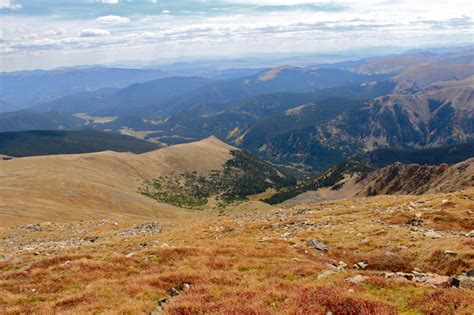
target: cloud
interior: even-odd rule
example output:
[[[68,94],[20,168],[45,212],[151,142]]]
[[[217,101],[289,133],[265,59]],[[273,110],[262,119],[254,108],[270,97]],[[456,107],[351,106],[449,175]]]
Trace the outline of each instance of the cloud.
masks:
[[[155,4],[159,1],[156,0],[150,0],[151,3]]]
[[[94,37],[109,36],[110,34],[110,32],[106,30],[102,29],[85,29],[81,31],[79,36],[82,37]]]
[[[104,4],[118,4],[119,2],[119,0],[100,0],[99,2],[103,3]]]
[[[97,22],[101,24],[110,25],[121,24],[125,24],[130,22],[129,18],[120,16],[113,15],[109,15],[107,16],[102,16],[96,19],[96,23]]]
[[[0,0],[0,9],[7,9],[14,10],[18,10],[22,8],[22,5],[20,4],[15,3],[15,1],[9,0]]]
[[[170,14],[171,13],[170,10],[164,10],[160,13],[165,14]]]

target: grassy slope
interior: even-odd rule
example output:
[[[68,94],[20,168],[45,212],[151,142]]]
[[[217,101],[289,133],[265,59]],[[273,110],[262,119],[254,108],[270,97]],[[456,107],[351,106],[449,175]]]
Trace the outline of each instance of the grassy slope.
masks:
[[[56,220],[63,222],[92,218],[109,218],[113,219],[138,216],[142,218],[167,215],[172,216],[177,212],[177,208],[159,203],[138,193],[138,188],[144,180],[148,180],[185,171],[195,171],[201,175],[206,175],[212,170],[220,169],[225,162],[231,158],[231,147],[214,138],[211,138],[197,142],[169,147],[141,154],[121,153],[110,151],[84,154],[58,155],[18,158],[7,161],[0,161],[0,225],[14,224],[18,222],[32,222]]]
[[[466,314],[474,312],[474,292],[463,289],[444,289],[383,278],[382,271],[410,271],[413,267],[448,275],[460,272],[474,263],[473,241],[460,235],[474,227],[468,212],[474,210],[474,203],[465,197],[474,193],[472,189],[466,192],[418,197],[380,197],[337,201],[290,209],[268,209],[262,212],[229,209],[224,215],[194,212],[187,217],[159,222],[164,231],[154,235],[121,236],[120,231],[137,223],[133,221],[104,222],[94,221],[77,222],[66,225],[43,225],[44,231],[31,231],[24,227],[0,229],[0,244],[7,256],[15,258],[0,264],[0,312],[4,314],[29,313],[146,313],[159,309],[157,302],[167,297],[164,314],[199,313],[324,314],[328,311],[338,314],[424,314]],[[368,270],[361,271],[349,268],[318,280],[322,271],[330,269],[327,263],[344,260],[350,266],[361,259],[369,264]],[[423,229],[437,229],[443,238],[433,240],[403,225],[419,212],[424,222]],[[46,249],[51,243],[71,239],[82,239],[86,236],[99,236],[97,242],[84,244],[79,248]],[[306,241],[315,238],[329,245],[329,252],[319,252],[306,246]],[[356,285],[345,280],[358,274],[366,276],[365,280]],[[458,257],[445,257],[441,252],[446,249],[457,251]],[[174,287],[180,293],[169,298]],[[44,244],[33,250],[27,249],[40,243]],[[378,223],[373,220],[383,220],[385,225]],[[189,289],[183,290],[186,284],[192,285]]]

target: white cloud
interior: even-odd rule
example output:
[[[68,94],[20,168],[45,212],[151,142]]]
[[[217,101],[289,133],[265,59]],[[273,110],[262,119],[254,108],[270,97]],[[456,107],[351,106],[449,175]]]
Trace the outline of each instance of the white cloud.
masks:
[[[150,0],[151,3],[155,4],[159,1],[156,0]]]
[[[12,69],[31,65],[40,59],[52,63],[60,54],[75,54],[77,59],[66,60],[65,63],[96,62],[95,58],[103,58],[107,61],[126,59],[155,59],[163,57],[175,58],[179,56],[206,56],[212,53],[225,56],[260,53],[318,52],[381,46],[419,47],[472,42],[472,34],[474,30],[474,18],[469,0],[450,0],[448,5],[445,0],[431,0],[429,7],[409,0],[323,0],[319,1],[301,0],[277,0],[273,1],[257,0],[221,0],[231,3],[229,9],[213,11],[211,15],[206,11],[183,11],[179,14],[172,14],[181,11],[177,5],[164,11],[165,7],[155,10],[141,5],[127,13],[116,13],[134,17],[131,21],[125,16],[111,15],[89,18],[79,12],[68,18],[44,18],[27,14],[0,14],[0,64],[6,53],[11,63],[4,62],[2,66]],[[295,10],[291,8],[265,9],[258,6],[246,6],[235,9],[234,2],[265,4],[338,3],[346,5],[344,10],[324,11],[301,8]],[[141,2],[137,0],[81,0],[85,2],[131,4]],[[202,0],[189,0],[194,3],[213,3],[218,1]],[[117,24],[123,25],[112,32],[107,31],[108,27]],[[26,4],[26,0],[9,0],[9,4],[21,3]],[[142,2],[162,4],[166,1],[140,0]],[[0,4],[5,7],[6,0],[0,0]],[[25,60],[22,65],[14,60]],[[120,49],[121,54],[110,53]]]
[[[120,16],[113,15],[109,15],[107,16],[103,16],[96,19],[96,23],[97,22],[101,24],[111,25],[118,24],[125,24],[130,22],[129,18]]]
[[[0,9],[7,9],[14,10],[18,10],[22,8],[22,5],[20,4],[15,3],[15,1],[9,0],[0,0]]]
[[[110,32],[106,30],[102,29],[85,29],[80,32],[80,37],[94,37],[109,36],[110,34]]]
[[[119,2],[119,0],[100,0],[99,2],[103,3],[104,4],[118,4]]]

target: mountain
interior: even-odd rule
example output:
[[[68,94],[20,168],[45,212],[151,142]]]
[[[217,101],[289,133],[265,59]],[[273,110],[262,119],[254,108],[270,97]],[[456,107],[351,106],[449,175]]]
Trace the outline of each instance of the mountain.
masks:
[[[95,153],[41,156],[18,158],[0,162],[0,194],[2,207],[0,211],[1,223],[14,222],[20,218],[30,221],[58,219],[62,221],[96,218],[128,218],[158,215],[168,217],[180,214],[172,204],[190,208],[200,206],[209,199],[220,197],[220,203],[244,199],[250,194],[263,192],[268,188],[286,185],[292,179],[272,165],[211,137],[201,141],[168,147],[140,154],[107,151]],[[62,150],[63,143],[57,143],[57,151]],[[94,133],[87,138],[92,139]],[[182,182],[187,184],[181,188]],[[6,207],[10,210],[1,211]]]
[[[280,193],[266,201],[282,202],[288,206],[304,203],[312,203],[327,200],[384,195],[414,195],[455,192],[474,187],[474,157],[456,164],[427,165],[395,163],[380,169],[369,172],[370,168],[353,168],[345,166],[346,162],[333,167],[315,181],[319,183],[329,178],[335,180],[326,181],[328,185],[312,185],[304,192],[295,197],[291,194]],[[300,192],[304,190],[293,189],[292,191]]]
[[[386,194],[418,194],[442,192],[454,192],[474,186],[474,159],[473,158],[450,166],[446,164],[436,166],[412,164],[406,164],[396,163],[368,174],[367,176],[357,180],[356,187],[357,192],[355,196],[368,196]]]
[[[285,187],[268,198],[262,200],[272,205],[275,204],[284,203],[289,205],[308,202],[310,199],[307,198],[306,192],[310,191],[310,192],[326,188],[331,188],[332,190],[336,190],[343,186],[346,181],[354,177],[363,176],[373,171],[377,168],[362,157],[354,156],[331,167],[315,178],[308,178],[299,182],[294,186]]]
[[[8,110],[16,110],[29,107],[39,102],[53,99],[62,96],[83,91],[89,91],[96,90],[107,87],[118,88],[125,87],[138,82],[144,82],[164,77],[169,75],[160,70],[129,69],[98,67],[93,67],[89,68],[66,68],[50,70],[49,71],[43,70],[8,72],[0,73],[0,99],[16,107]]]
[[[424,71],[428,70],[430,66],[437,65],[457,65],[461,64],[466,65],[474,65],[474,53],[472,49],[464,49],[466,48],[455,51],[449,51],[445,52],[441,51],[425,51],[421,50],[409,51],[401,54],[397,54],[379,57],[370,58],[358,61],[358,64],[354,65],[348,64],[347,69],[356,73],[369,74],[400,74],[404,72],[411,72],[413,68],[426,67]],[[441,71],[437,74],[444,75]],[[414,71],[415,73],[420,71],[420,69]]]
[[[73,154],[95,152],[110,150],[120,152],[128,152],[141,153],[157,149],[159,145],[128,136],[111,133],[88,130],[76,131],[53,131],[49,130],[43,131],[6,132],[0,133],[0,153],[16,157],[62,154]]]
[[[50,101],[41,103],[35,106],[35,109],[43,111],[59,111],[71,114],[80,113],[86,113],[98,115],[114,115],[126,113],[138,113],[145,108],[150,107],[159,112],[163,106],[168,105],[172,102],[173,98],[196,89],[210,82],[210,80],[197,77],[169,77],[150,81],[143,83],[136,83],[122,89],[114,89],[108,88],[90,92],[83,92],[66,96]]]
[[[253,152],[258,152],[261,156],[280,163],[284,161],[296,164],[304,164],[310,166],[315,170],[321,170],[325,169],[336,161],[343,159],[350,145],[341,142],[331,147],[327,146],[318,139],[319,125],[324,125],[344,112],[355,110],[363,106],[364,102],[360,101],[337,98],[330,98],[319,102],[305,104],[292,108],[280,114],[259,120],[234,135],[233,141],[240,146],[244,147]]]
[[[426,64],[413,67],[394,77],[394,79],[397,83],[395,90],[396,93],[405,93],[409,92],[412,93],[422,91],[434,83],[448,81],[461,81],[473,76],[474,72],[474,64],[444,64],[440,62],[432,62]],[[470,80],[472,83],[472,78]]]
[[[83,127],[84,123],[82,119],[58,112],[41,112],[30,110],[21,110],[12,112],[0,113],[0,132],[8,132],[34,130],[65,130],[78,129]]]
[[[392,74],[399,73],[405,70],[410,67],[433,60],[437,55],[433,53],[429,52],[425,52],[417,52],[378,57],[367,59],[364,63],[351,68],[349,69],[355,72],[365,74]]]
[[[305,68],[289,66],[283,66],[264,71],[258,74],[249,77],[217,81],[209,84],[178,99],[172,110],[181,109],[194,105],[219,103],[239,100],[264,94],[283,92],[290,93],[301,93],[314,91],[320,89],[366,82],[381,80],[388,77],[383,75],[367,75],[359,74],[344,70],[337,69],[317,68]]]
[[[465,86],[463,81],[455,81],[459,84],[453,84],[446,88],[434,91],[427,91],[413,95],[395,94],[377,98],[357,110],[350,113],[344,113],[326,127],[326,130],[331,130],[333,139],[350,139],[354,143],[359,143],[361,147],[369,150],[381,146],[404,147],[431,147],[471,141],[474,129],[474,90],[472,86]]]

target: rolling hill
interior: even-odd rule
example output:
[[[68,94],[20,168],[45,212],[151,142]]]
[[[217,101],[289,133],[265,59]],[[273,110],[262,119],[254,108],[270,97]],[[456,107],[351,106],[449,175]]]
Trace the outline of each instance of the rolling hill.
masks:
[[[0,174],[0,220],[4,225],[20,221],[32,222],[50,220],[62,221],[98,218],[138,218],[159,216],[163,218],[179,215],[180,211],[174,204],[190,207],[189,203],[180,204],[180,198],[196,199],[197,190],[178,190],[163,203],[159,197],[164,195],[182,180],[194,183],[206,182],[207,187],[213,191],[206,198],[231,192],[231,197],[241,199],[252,193],[259,193],[268,188],[287,184],[291,179],[267,162],[255,158],[220,141],[212,137],[201,141],[168,147],[141,154],[107,151],[94,153],[27,157],[1,161]],[[157,197],[154,189],[161,189]],[[257,167],[261,172],[253,172]]]

